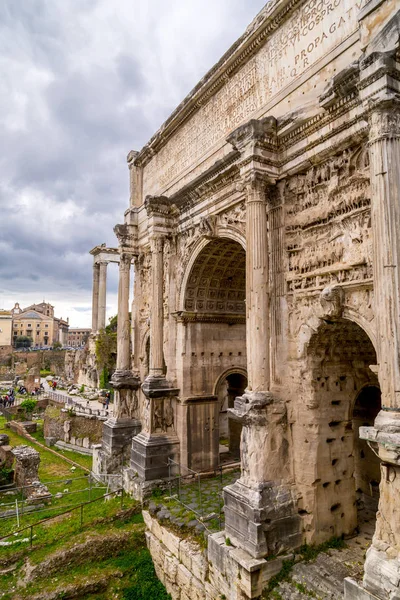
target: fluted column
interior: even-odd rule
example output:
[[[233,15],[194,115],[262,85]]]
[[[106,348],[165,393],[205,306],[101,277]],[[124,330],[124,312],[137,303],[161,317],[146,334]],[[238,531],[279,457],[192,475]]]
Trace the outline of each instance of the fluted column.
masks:
[[[116,365],[117,369],[126,371],[130,369],[130,329],[129,306],[130,278],[130,274],[132,258],[132,254],[123,251],[120,256],[119,271],[118,306],[117,346],[117,358]]]
[[[107,279],[107,262],[102,260],[99,264],[99,284],[98,307],[98,330],[104,329],[106,324],[106,301]]]
[[[359,584],[351,580],[345,581],[345,594],[347,598],[376,597],[386,600],[400,596],[400,524],[398,516],[400,511],[400,235],[400,95],[397,91],[400,74],[400,65],[392,52],[375,52],[362,61],[359,87],[369,125],[369,145],[371,192],[371,220],[373,239],[373,255],[375,322],[377,338],[378,374],[382,395],[382,408],[375,420],[374,427],[359,427],[360,438],[367,440],[382,460],[379,504],[375,533],[367,553],[361,595]]]
[[[93,274],[92,297],[92,333],[96,333],[98,329],[98,313],[99,291],[100,268],[98,263],[93,263]]]
[[[268,391],[270,386],[269,347],[269,281],[268,258],[268,240],[266,202],[266,182],[265,177],[255,172],[248,175],[245,180],[246,190],[246,255],[247,259],[246,274],[246,301],[247,317],[246,324],[247,357],[248,377],[248,391],[253,392]]]
[[[374,248],[374,289],[378,337],[379,377],[382,394],[382,403],[385,408],[400,410],[400,238],[399,234],[400,228],[400,95],[390,94],[371,102],[369,118],[370,128],[370,160],[373,240]]]
[[[164,369],[163,344],[163,251],[164,239],[161,237],[156,237],[151,240],[152,262],[152,299],[150,329],[150,367],[149,371],[150,377],[162,377]]]

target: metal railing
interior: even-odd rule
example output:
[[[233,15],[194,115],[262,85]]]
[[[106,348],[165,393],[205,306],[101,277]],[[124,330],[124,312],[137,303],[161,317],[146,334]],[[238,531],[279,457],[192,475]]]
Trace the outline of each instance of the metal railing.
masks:
[[[60,516],[73,513],[75,511],[79,511],[80,527],[81,529],[83,525],[83,519],[84,507],[99,501],[103,500],[107,497],[119,494],[121,494],[121,510],[123,507],[124,491],[122,487],[117,490],[105,494],[100,497],[81,504],[55,515],[26,526],[4,536],[0,537],[0,546],[9,545],[7,544],[1,543],[8,538],[15,537],[25,531],[30,531],[29,540],[31,549],[33,545],[33,532],[34,528],[55,519],[59,519]],[[14,540],[14,543],[18,543],[22,540]]]
[[[24,515],[28,514],[33,515],[42,512],[47,512],[63,508],[68,508],[68,506],[46,506],[43,508],[36,508],[34,504],[30,504],[26,493],[29,489],[33,489],[37,488],[37,484],[15,487],[9,485],[0,487],[0,496],[6,492],[15,492],[17,497],[12,502],[2,502],[0,508],[2,512],[10,512],[13,514],[0,514],[0,522],[6,521],[12,519],[16,519],[19,526],[19,518]],[[94,490],[106,489],[107,493],[109,490],[109,486],[99,484],[93,474],[89,473],[88,475],[46,482],[40,482],[40,484],[46,486],[50,494],[49,499],[59,499],[55,496],[59,494],[67,498],[73,495],[87,492],[88,497],[88,501],[92,501],[92,494]],[[83,480],[85,480],[87,487],[83,487],[72,491],[57,489],[61,484],[70,485]]]
[[[110,412],[106,409],[97,409],[86,406],[77,401],[71,397],[65,394],[58,393],[53,391],[48,391],[47,393],[50,399],[58,403],[66,405],[68,408],[72,408],[76,413],[87,415],[91,415],[99,417],[108,417]],[[87,401],[88,403],[91,401]]]
[[[176,500],[187,510],[195,515],[197,519],[202,523],[208,533],[212,533],[206,524],[213,519],[218,519],[219,529],[222,529],[224,515],[223,510],[224,503],[223,500],[223,471],[229,469],[238,465],[236,463],[229,464],[218,467],[214,470],[214,477],[217,477],[218,483],[218,489],[217,493],[218,499],[218,506],[215,507],[215,511],[208,513],[204,510],[204,501],[206,490],[204,489],[204,482],[210,479],[209,474],[197,472],[168,458],[169,480],[168,484],[169,488],[169,496],[172,500]],[[185,494],[185,490],[189,488],[193,489],[195,484],[198,497],[198,511],[186,502]]]

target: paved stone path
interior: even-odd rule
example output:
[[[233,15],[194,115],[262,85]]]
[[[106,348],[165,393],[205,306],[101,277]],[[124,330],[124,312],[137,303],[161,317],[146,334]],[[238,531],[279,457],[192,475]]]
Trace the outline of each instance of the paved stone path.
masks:
[[[104,410],[105,406],[97,400],[88,400],[78,395],[70,396],[76,402],[82,405],[82,406],[89,407],[93,409]],[[49,391],[55,391],[57,394],[69,396],[68,392],[67,390],[63,390],[59,389],[54,390],[50,387],[49,382],[45,379],[41,377],[41,383],[43,383],[44,388],[46,392]],[[112,416],[113,414],[114,405],[110,403],[109,408],[109,415]]]

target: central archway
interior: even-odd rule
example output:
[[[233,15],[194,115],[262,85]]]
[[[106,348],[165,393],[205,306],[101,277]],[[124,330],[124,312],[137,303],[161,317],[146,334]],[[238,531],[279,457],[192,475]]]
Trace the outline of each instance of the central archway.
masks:
[[[228,238],[215,238],[202,245],[190,264],[190,270],[184,279],[185,289],[183,290],[181,320],[184,325],[183,344],[184,350],[181,393],[187,400],[187,416],[188,432],[187,465],[194,470],[206,470],[219,465],[220,415],[220,400],[214,383],[225,373],[245,373],[246,365],[246,324],[245,320],[246,268],[246,258],[245,251],[240,243]]]
[[[345,318],[332,321],[325,320],[312,337],[308,346],[307,375],[299,408],[299,420],[295,427],[295,461],[296,477],[302,496],[299,506],[299,513],[303,518],[307,542],[321,543],[333,536],[352,535],[365,517],[365,509],[371,510],[370,516],[374,518],[379,480],[379,461],[366,443],[359,439],[359,427],[365,425],[371,425],[380,409],[380,393],[376,370],[377,357],[374,347],[369,337],[359,325]],[[307,462],[304,454],[306,448]]]

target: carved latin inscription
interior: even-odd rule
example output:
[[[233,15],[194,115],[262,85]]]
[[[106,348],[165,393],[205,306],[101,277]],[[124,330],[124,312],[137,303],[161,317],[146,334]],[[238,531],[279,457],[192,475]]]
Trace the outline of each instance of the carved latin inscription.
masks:
[[[357,15],[366,0],[309,0],[290,17],[268,40],[256,55],[249,60],[209,101],[199,108],[192,118],[180,128],[171,140],[157,153],[144,170],[144,195],[168,190],[168,186],[174,181],[177,176],[193,165],[217,143],[223,144],[227,135],[237,127],[253,116],[255,112],[268,102],[285,87],[291,83],[322,57],[351,35],[357,28]]]

